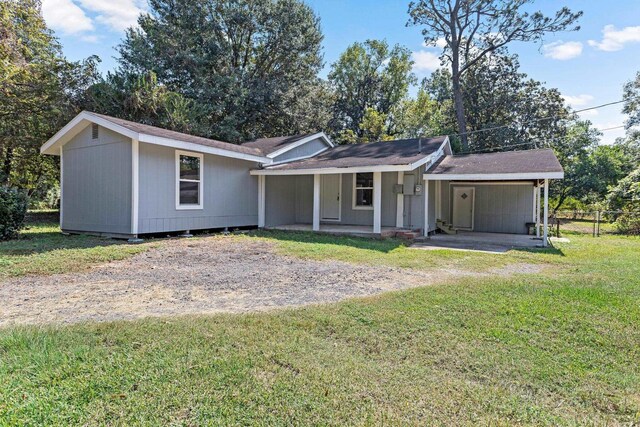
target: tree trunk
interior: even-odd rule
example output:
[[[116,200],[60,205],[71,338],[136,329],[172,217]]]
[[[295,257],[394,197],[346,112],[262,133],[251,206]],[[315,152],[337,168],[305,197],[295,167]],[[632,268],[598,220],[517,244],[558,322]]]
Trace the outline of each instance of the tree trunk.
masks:
[[[2,167],[2,174],[0,178],[3,178],[1,183],[7,185],[10,181],[10,175],[12,170],[13,156],[13,147],[8,146],[6,150],[4,161]]]
[[[455,72],[452,77],[452,85],[454,101],[454,105],[458,127],[458,130],[460,134],[461,146],[463,152],[468,152],[469,148],[468,139],[466,134],[467,130],[464,103],[459,73]]]

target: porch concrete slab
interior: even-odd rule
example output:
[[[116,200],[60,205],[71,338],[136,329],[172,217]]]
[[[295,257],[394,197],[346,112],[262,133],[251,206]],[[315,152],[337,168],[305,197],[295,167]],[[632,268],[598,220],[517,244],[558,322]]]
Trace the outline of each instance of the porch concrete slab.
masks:
[[[403,230],[395,227],[381,227],[381,233],[373,233],[373,226],[346,225],[333,224],[321,224],[319,232],[322,233],[338,235],[348,235],[360,237],[378,237],[393,236],[397,232]],[[266,228],[270,229],[290,231],[312,231],[312,224],[289,224],[285,225],[266,227]]]
[[[497,253],[504,253],[512,249],[535,248],[542,246],[542,239],[534,236],[518,234],[489,233],[477,232],[458,231],[456,235],[442,234],[436,234],[422,240],[411,245],[411,248],[431,250],[440,249],[448,249]]]

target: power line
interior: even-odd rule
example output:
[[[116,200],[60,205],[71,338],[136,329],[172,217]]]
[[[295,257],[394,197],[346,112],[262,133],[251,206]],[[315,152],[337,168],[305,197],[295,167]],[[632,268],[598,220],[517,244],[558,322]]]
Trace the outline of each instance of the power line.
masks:
[[[462,152],[455,153],[456,155],[465,154],[482,153],[480,152],[497,150],[510,147],[515,147],[527,145],[533,145],[538,149],[538,143],[543,143],[546,141],[536,140],[532,140],[532,141],[520,143],[502,145],[483,149],[462,151]],[[622,128],[626,127],[623,125],[602,129],[595,129],[601,132],[613,130]],[[553,139],[550,141],[557,141],[557,139]],[[545,142],[550,142],[549,140]]]
[[[519,124],[515,123],[503,125],[474,130],[461,133],[451,134],[448,136],[457,136],[468,135],[494,130],[512,127]],[[601,108],[626,102],[633,100],[640,99],[640,97],[634,98],[621,100],[602,104],[578,110],[574,110],[573,113],[579,113],[592,110]],[[526,125],[537,122],[555,119],[566,120],[566,119],[559,116],[553,116],[544,118],[534,119],[519,125]]]

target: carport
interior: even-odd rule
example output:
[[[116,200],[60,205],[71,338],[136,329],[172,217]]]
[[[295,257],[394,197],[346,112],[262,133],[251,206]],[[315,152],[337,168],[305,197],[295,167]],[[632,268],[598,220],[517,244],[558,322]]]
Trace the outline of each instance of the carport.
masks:
[[[527,234],[529,226],[535,226],[536,236],[542,235],[542,246],[548,246],[548,203],[550,179],[562,179],[564,175],[562,167],[551,149],[539,149],[535,150],[444,156],[424,173],[425,189],[429,191],[431,181],[435,181],[436,222],[441,232],[455,234],[462,232],[481,232],[475,235],[477,239],[489,233],[512,234]],[[429,223],[430,203],[433,199],[428,194],[425,198],[425,223]]]

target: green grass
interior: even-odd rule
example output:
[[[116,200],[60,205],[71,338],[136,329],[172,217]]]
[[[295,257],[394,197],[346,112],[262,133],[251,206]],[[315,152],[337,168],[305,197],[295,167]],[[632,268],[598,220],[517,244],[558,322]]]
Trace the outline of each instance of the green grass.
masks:
[[[122,240],[117,240],[81,235],[66,236],[61,234],[60,230],[51,213],[32,214],[25,230],[20,235],[17,239],[0,242],[0,281],[9,277],[21,276],[31,274],[36,274],[40,275],[82,271],[96,264],[123,259],[148,249],[154,243],[147,243],[140,245],[131,245]]]
[[[390,425],[407,424],[432,425],[570,425],[639,424],[640,416],[640,238],[571,236],[571,242],[545,252],[511,252],[505,255],[477,254],[449,251],[409,251],[397,241],[376,241],[322,236],[261,233],[258,238],[270,240],[281,252],[303,257],[428,269],[442,259],[462,264],[470,260],[477,269],[484,263],[521,261],[546,264],[543,274],[508,277],[469,278],[453,284],[420,288],[334,304],[259,314],[188,317],[54,327],[16,327],[0,330],[0,424],[13,425]],[[405,264],[401,257],[413,258]]]

